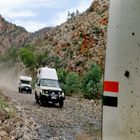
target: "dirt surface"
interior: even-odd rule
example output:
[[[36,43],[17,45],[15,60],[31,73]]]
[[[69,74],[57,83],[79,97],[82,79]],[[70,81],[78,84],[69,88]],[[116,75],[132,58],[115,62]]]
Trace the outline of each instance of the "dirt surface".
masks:
[[[42,107],[35,103],[34,95],[34,91],[32,94],[20,93],[18,93],[17,85],[17,81],[15,82],[14,76],[9,79],[5,76],[4,78],[3,76],[3,80],[4,81],[0,80],[0,89],[2,89],[5,95],[10,97],[14,103],[15,102],[16,102],[21,111],[21,116],[24,116],[24,118],[30,119],[35,121],[36,125],[38,125],[36,130],[38,135],[36,139],[39,140],[100,140],[101,134],[101,101],[88,100],[82,99],[75,97],[66,97],[63,108],[59,108],[56,104],[56,106]],[[13,74],[12,70],[11,72],[10,70],[11,74]]]
[[[22,114],[26,115],[28,119],[29,118],[33,118],[35,121],[39,126],[37,130],[39,135],[38,139],[41,140],[62,139],[71,140],[80,139],[77,137],[81,137],[81,135],[82,135],[91,140],[94,140],[95,138],[100,139],[101,116],[101,112],[100,103],[97,101],[74,98],[70,97],[66,97],[65,104],[63,108],[61,109],[57,106],[41,107],[37,104],[35,102],[34,98],[34,94],[30,95],[31,94],[22,93],[22,94],[15,91],[10,90],[6,89],[3,88],[4,94],[11,97],[14,100],[18,102],[18,104],[22,106]]]

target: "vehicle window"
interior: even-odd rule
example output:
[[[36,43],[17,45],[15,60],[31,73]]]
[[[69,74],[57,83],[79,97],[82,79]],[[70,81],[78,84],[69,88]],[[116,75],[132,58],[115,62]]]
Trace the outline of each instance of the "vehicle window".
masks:
[[[30,84],[30,81],[20,80],[21,84]]]
[[[59,84],[57,80],[46,79],[42,79],[41,82],[41,86],[54,87],[59,88]]]

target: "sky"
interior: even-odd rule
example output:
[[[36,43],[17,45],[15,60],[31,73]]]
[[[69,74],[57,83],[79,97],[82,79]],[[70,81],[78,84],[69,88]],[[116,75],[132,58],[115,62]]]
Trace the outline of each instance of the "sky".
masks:
[[[59,25],[64,22],[65,22],[68,16],[68,10],[70,13],[75,12],[76,12],[77,8],[80,13],[85,11],[91,4],[93,0],[0,0],[0,13],[6,20],[15,24],[23,27],[28,31],[30,32],[34,32],[45,27],[51,27],[49,26],[55,27],[53,26]]]

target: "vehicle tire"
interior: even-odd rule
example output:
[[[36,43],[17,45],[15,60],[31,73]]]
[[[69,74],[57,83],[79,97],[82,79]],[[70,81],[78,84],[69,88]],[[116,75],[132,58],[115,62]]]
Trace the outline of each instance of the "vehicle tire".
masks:
[[[19,87],[19,91],[18,89],[19,93],[21,92]]]
[[[44,106],[44,100],[42,95],[40,95],[40,103],[39,101],[40,106]]]
[[[28,93],[32,94],[32,90]]]
[[[60,100],[59,103],[59,107],[62,108],[64,104],[64,100]]]
[[[45,103],[45,106],[49,107],[47,106],[49,106],[49,102],[47,100]]]
[[[35,91],[35,97],[36,103],[39,103],[39,100],[37,95]]]

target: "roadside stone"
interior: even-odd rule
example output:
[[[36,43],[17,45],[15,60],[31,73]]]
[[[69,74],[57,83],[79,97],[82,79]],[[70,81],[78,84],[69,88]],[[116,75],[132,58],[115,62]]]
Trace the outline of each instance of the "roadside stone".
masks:
[[[31,140],[31,139],[26,133],[25,135],[24,133],[23,140]]]
[[[0,110],[0,118],[1,122],[5,121],[7,118],[7,114],[5,110]]]
[[[7,136],[9,135],[5,132],[7,131],[0,131],[0,136],[3,137]]]
[[[30,133],[30,129],[26,126],[25,126],[22,128],[23,132],[28,133]]]
[[[24,132],[20,132],[16,134],[15,139],[16,140],[20,140],[18,139],[23,138]]]
[[[23,138],[19,138],[21,139],[17,139],[20,140],[25,140]]]
[[[11,111],[11,109],[7,107],[3,109],[8,113],[12,112]]]

